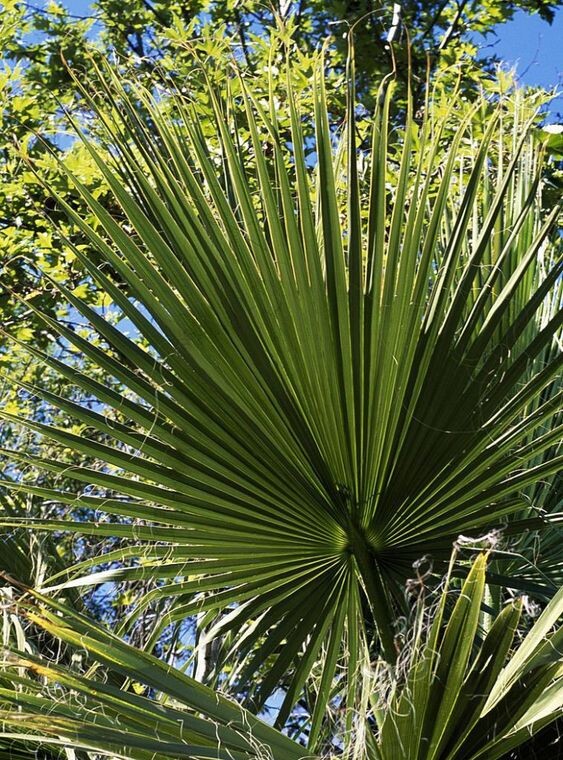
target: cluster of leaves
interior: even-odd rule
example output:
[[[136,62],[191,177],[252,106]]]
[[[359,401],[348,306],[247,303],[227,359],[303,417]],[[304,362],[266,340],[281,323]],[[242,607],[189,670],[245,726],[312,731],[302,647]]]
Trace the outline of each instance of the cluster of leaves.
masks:
[[[561,629],[551,632],[561,612],[562,559],[557,524],[561,498],[561,240],[559,230],[561,134],[538,130],[543,94],[522,94],[504,74],[491,79],[491,60],[478,63],[467,31],[486,32],[521,8],[551,19],[555,2],[411,2],[374,8],[371,2],[284,2],[271,9],[254,2],[99,2],[92,17],[76,18],[55,3],[41,10],[22,2],[3,3],[2,142],[3,343],[0,360],[9,377],[3,410],[4,504],[6,594],[4,640],[9,648],[0,690],[7,752],[27,758],[38,744],[53,756],[178,757],[295,758],[345,752],[374,760],[501,757],[555,720],[561,709]],[[451,546],[461,533],[502,542],[489,561],[456,562],[437,606],[405,594],[414,561],[431,554],[434,585],[447,569]],[[511,600],[515,588],[549,605],[535,627]],[[84,617],[77,589],[91,591],[89,607],[104,625]],[[54,537],[32,563],[39,530]],[[276,729],[257,719],[274,700]],[[18,582],[45,589],[14,598]],[[355,23],[356,56],[350,57],[348,27]],[[103,48],[115,51],[119,65],[105,65]],[[333,30],[322,61],[314,48]],[[448,603],[468,573],[457,604]],[[428,69],[437,82],[425,89]]]
[[[360,709],[367,664],[381,658],[397,674],[396,618],[410,611],[404,590],[415,560],[430,553],[438,576],[445,570],[454,539],[500,527],[509,538],[530,529],[552,537],[561,439],[561,240],[556,229],[559,210],[543,204],[542,147],[534,135],[535,111],[519,93],[474,102],[437,87],[425,105],[422,123],[409,106],[399,127],[392,113],[394,83],[384,80],[369,134],[358,133],[353,54],[348,61],[346,119],[339,132],[330,124],[323,61],[315,62],[310,90],[296,93],[292,65],[253,81],[234,65],[226,87],[195,56],[193,88],[185,92],[168,82],[167,98],[105,66],[94,88],[82,88],[82,98],[98,117],[98,131],[74,128],[113,201],[108,207],[64,161],[56,164],[79,198],[79,208],[44,180],[83,244],[62,232],[65,245],[111,303],[110,315],[101,314],[76,287],[54,280],[59,300],[91,326],[86,337],[28,300],[33,316],[84,360],[69,363],[32,344],[29,353],[74,390],[59,394],[39,383],[24,385],[30,393],[82,426],[75,432],[53,418],[2,416],[51,442],[39,457],[13,448],[4,452],[10,467],[28,467],[18,484],[5,478],[3,487],[22,490],[46,503],[84,510],[74,522],[66,516],[5,516],[3,526],[123,539],[123,545],[56,574],[49,583],[68,589],[126,582],[140,589],[115,635],[56,605],[46,618],[27,609],[28,618],[70,644],[81,645],[129,679],[158,666],[148,654],[165,630],[198,615],[198,650],[205,660],[214,641],[213,663],[200,671],[210,685],[245,700],[244,710],[183,680],[208,706],[183,694],[182,703],[205,716],[167,749],[152,744],[133,727],[103,740],[71,695],[86,688],[90,679],[35,660],[15,665],[72,688],[61,701],[61,720],[42,718],[51,694],[33,692],[33,678],[21,682],[37,717],[27,723],[37,739],[131,757],[141,753],[254,756],[268,743],[276,757],[299,757],[305,740],[310,753],[334,752],[342,741],[353,753],[365,719],[374,735],[369,752],[395,758],[399,746],[395,729]],[[533,638],[543,657],[515,666],[518,682],[532,671],[551,696],[544,711],[533,688],[526,702],[514,707],[523,690],[510,682],[508,716],[459,689],[461,682],[494,680],[509,653],[517,608],[502,613],[504,587],[536,590],[549,599],[562,581],[558,542],[551,538],[536,577],[525,568],[508,580],[504,555],[496,553],[488,607],[502,618],[483,641],[483,661],[470,658],[485,585],[484,559],[470,572],[461,601],[443,640],[443,658],[430,657],[441,634],[441,611],[427,641],[418,632],[413,671],[429,669],[423,724],[409,721],[422,757],[471,757],[521,742],[527,731],[555,719],[561,701],[559,647],[542,647],[548,629]],[[123,700],[144,715],[149,708],[127,681],[105,692],[104,709],[85,712],[112,724],[108,703],[121,710]],[[282,688],[275,728],[290,727],[296,744],[254,718]],[[148,610],[154,623],[139,652],[123,644]],[[416,674],[405,699],[395,690],[386,710],[394,717],[421,682]],[[307,158],[306,111],[314,106],[314,164]],[[434,737],[436,713],[445,715],[446,726]],[[135,327],[129,338],[111,314]],[[147,691],[171,688],[150,678]],[[5,720],[13,726],[21,719],[8,710]],[[447,711],[438,697],[446,684]],[[468,729],[461,737],[454,716]],[[202,97],[210,115],[201,120]],[[72,622],[60,628],[59,613]]]
[[[73,667],[56,664],[29,645],[22,630],[16,647],[4,658],[0,687],[0,718],[4,723],[3,744],[12,757],[36,757],[38,741],[51,747],[54,757],[62,757],[70,747],[85,759],[100,755],[144,760],[156,754],[164,758],[204,758],[250,760],[272,757],[281,760],[316,760],[317,754],[268,725],[244,708],[153,656],[135,648],[65,605],[30,591],[20,599],[19,610],[36,628],[65,645]],[[367,699],[370,704],[357,718],[350,757],[365,757],[374,760],[400,760],[411,756],[427,760],[492,760],[507,756],[522,743],[531,751],[530,736],[553,721],[561,704],[563,629],[558,623],[563,613],[563,590],[558,593],[516,648],[512,644],[522,610],[518,602],[506,606],[484,635],[480,635],[485,587],[486,556],[482,554],[474,561],[466,581],[457,594],[449,580],[439,595],[429,628],[423,623],[430,606],[423,598],[416,604],[414,638],[401,667],[402,677],[388,677],[389,688],[384,693],[378,683],[372,693],[369,685],[381,680],[381,671],[367,673]]]
[[[488,81],[494,58],[478,60],[477,49],[468,32],[487,33],[518,11],[536,12],[550,22],[559,3],[540,0],[490,1],[486,3],[402,2],[400,18],[394,18],[391,3],[380,6],[371,2],[317,2],[313,0],[273,3],[198,0],[158,1],[135,0],[124,7],[114,0],[98,0],[81,16],[56,1],[42,6],[16,0],[2,2],[0,32],[3,54],[1,83],[2,114],[0,118],[0,232],[2,243],[2,288],[0,292],[0,315],[4,326],[18,325],[20,339],[33,336],[36,346],[55,346],[51,332],[28,325],[28,300],[53,316],[74,320],[51,288],[38,283],[37,269],[57,280],[82,288],[84,299],[102,308],[105,298],[53,228],[53,221],[62,226],[61,232],[78,246],[85,242],[44,189],[21,155],[22,148],[42,176],[83,216],[88,213],[78,194],[57,167],[56,156],[63,159],[107,209],[116,214],[108,188],[86,150],[69,132],[63,109],[71,109],[84,125],[91,125],[91,114],[69,69],[86,78],[107,51],[112,50],[123,69],[134,68],[148,77],[165,70],[180,86],[202,92],[193,64],[194,47],[208,60],[210,74],[216,82],[226,83],[225,58],[234,50],[241,65],[254,74],[256,88],[268,89],[268,80],[281,63],[271,53],[292,38],[296,92],[306,93],[314,62],[315,49],[326,43],[333,82],[329,104],[333,123],[341,122],[346,108],[339,82],[345,70],[347,29],[355,26],[357,87],[367,114],[371,111],[378,81],[393,69],[400,75],[395,101],[403,101],[407,77],[414,83],[414,98],[421,106],[428,69],[450,81],[458,75],[446,73],[463,61],[465,88],[469,93]],[[37,364],[30,364],[14,345],[0,351],[2,367],[29,382],[37,381]],[[6,401],[14,412],[27,410],[33,401],[9,385],[4,387]],[[200,119],[204,125],[211,116],[211,108],[200,98]],[[4,428],[4,443],[15,435],[11,427]]]

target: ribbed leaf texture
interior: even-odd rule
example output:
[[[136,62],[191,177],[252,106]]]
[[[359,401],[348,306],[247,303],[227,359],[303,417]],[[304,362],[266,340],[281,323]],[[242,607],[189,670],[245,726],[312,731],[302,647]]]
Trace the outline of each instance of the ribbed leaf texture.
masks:
[[[172,89],[157,97],[136,82],[123,82],[106,66],[92,96],[84,92],[105,131],[105,146],[75,128],[115,197],[116,210],[105,209],[68,168],[60,166],[97,221],[88,224],[62,197],[55,200],[82,233],[85,245],[67,245],[128,326],[130,335],[62,284],[54,284],[73,311],[89,322],[97,342],[40,313],[36,317],[82,359],[107,373],[108,384],[98,382],[76,361],[68,365],[29,346],[29,352],[82,392],[89,403],[79,403],[31,386],[31,391],[84,426],[84,434],[32,420],[12,419],[74,454],[74,460],[5,452],[14,464],[25,462],[27,475],[15,486],[48,502],[120,517],[119,521],[2,519],[2,524],[121,538],[131,544],[103,557],[125,565],[88,576],[98,557],[70,571],[70,585],[146,579],[161,580],[132,610],[125,631],[152,605],[159,617],[150,642],[156,642],[166,626],[199,614],[208,640],[218,638],[231,665],[227,687],[246,694],[252,710],[259,710],[283,681],[286,695],[277,720],[281,727],[308,684],[317,697],[310,737],[314,749],[336,672],[347,716],[357,700],[356,675],[366,656],[395,661],[394,620],[405,604],[404,587],[415,560],[426,554],[445,566],[457,535],[476,536],[503,525],[507,534],[545,526],[541,488],[560,467],[561,280],[560,239],[553,232],[558,210],[543,210],[540,147],[508,103],[428,103],[421,123],[409,112],[391,121],[393,82],[382,84],[368,151],[356,144],[354,93],[350,85],[347,123],[341,135],[330,122],[321,63],[314,78],[315,154],[304,150],[303,115],[292,89],[290,64],[282,100],[273,88],[269,102],[254,96],[253,83],[233,71],[231,92],[199,91],[187,96]],[[206,98],[214,116],[202,129],[196,100]],[[557,584],[547,571],[539,585],[547,597]],[[280,132],[278,115],[286,108],[291,134]],[[40,473],[54,475],[61,488],[46,487]],[[74,463],[83,455],[101,463],[93,468]],[[85,491],[65,488],[64,477],[87,487]],[[313,688],[309,678],[316,662],[323,665]],[[50,585],[69,580],[59,574]]]

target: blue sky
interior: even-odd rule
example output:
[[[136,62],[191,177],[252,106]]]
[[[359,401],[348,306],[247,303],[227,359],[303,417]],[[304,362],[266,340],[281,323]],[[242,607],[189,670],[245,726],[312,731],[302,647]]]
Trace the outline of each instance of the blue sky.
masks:
[[[536,15],[532,15],[521,12],[516,13],[514,19],[496,28],[496,36],[490,35],[483,42],[483,50],[486,54],[493,52],[511,67],[515,66],[521,82],[525,84],[542,86],[548,89],[558,86],[563,91],[563,9],[556,13],[555,20],[551,26]],[[563,122],[563,97],[559,96],[552,104],[552,118]],[[557,118],[557,112],[562,112],[561,118]]]

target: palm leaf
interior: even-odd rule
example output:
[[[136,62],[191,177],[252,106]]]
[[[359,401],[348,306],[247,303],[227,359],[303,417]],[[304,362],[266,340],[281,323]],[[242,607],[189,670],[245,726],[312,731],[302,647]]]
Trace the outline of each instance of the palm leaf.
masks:
[[[31,353],[100,403],[95,409],[37,388],[28,388],[96,434],[82,435],[31,420],[15,420],[70,451],[102,462],[92,469],[61,458],[5,454],[36,468],[37,483],[26,476],[18,486],[46,500],[124,517],[120,522],[2,519],[2,524],[130,539],[147,562],[104,573],[103,579],[137,579],[145,574],[165,580],[132,611],[130,625],[150,603],[168,604],[152,641],[167,625],[202,612],[217,615],[211,631],[233,649],[235,682],[258,710],[287,674],[291,674],[282,716],[288,714],[319,655],[326,660],[312,734],[316,736],[338,660],[350,651],[353,669],[374,625],[383,657],[395,660],[393,624],[413,562],[425,553],[446,562],[456,536],[500,526],[511,516],[538,518],[522,496],[527,488],[559,470],[560,392],[554,387],[563,359],[554,347],[563,319],[556,296],[563,264],[551,232],[558,211],[542,218],[539,200],[539,159],[525,123],[507,159],[500,158],[494,137],[506,105],[481,103],[467,114],[429,112],[421,127],[408,113],[399,144],[388,142],[392,84],[383,84],[374,121],[371,154],[359,161],[354,140],[353,93],[349,97],[348,130],[340,145],[328,119],[321,64],[314,81],[317,162],[313,179],[304,157],[299,109],[287,79],[291,140],[278,132],[274,94],[267,109],[253,97],[252,84],[234,73],[229,93],[208,92],[214,112],[213,134],[202,132],[196,103],[172,90],[168,112],[138,83],[121,84],[108,66],[101,75],[102,97],[91,101],[106,132],[107,151],[77,129],[127,219],[126,225],[111,215],[79,180],[61,166],[98,221],[92,228],[60,196],[56,199],[88,242],[89,250],[67,243],[86,271],[138,333],[133,339],[58,283],[60,294],[99,336],[96,344],[40,312],[36,316],[80,355],[112,377],[112,388],[30,346]],[[39,473],[70,474],[97,495],[44,486]],[[488,124],[478,142],[471,136],[483,110]],[[243,146],[235,136],[245,113],[248,138]],[[270,675],[256,684],[253,678],[267,659]],[[455,135],[445,152],[441,136],[454,125]],[[265,139],[274,146],[271,162],[261,151]]]
[[[68,607],[31,592],[20,599],[19,609],[32,623],[71,647],[80,662],[86,655],[92,667],[88,670],[59,665],[37,655],[13,650],[3,661],[4,675],[0,686],[2,733],[4,739],[80,750],[127,758],[172,757],[201,758],[260,758],[274,752],[275,758],[304,758],[303,748],[217,692],[213,691],[147,653],[136,649]],[[124,679],[133,679],[136,688],[114,685]]]
[[[75,655],[72,666],[11,647],[4,660],[0,690],[3,739],[50,747],[142,760],[149,757],[234,758],[241,760],[270,757],[303,760],[315,757],[300,743],[292,740],[224,696],[189,677],[180,670],[131,645],[69,607],[30,590],[17,598],[17,612],[71,649]],[[560,622],[563,611],[563,590],[557,594],[517,648],[512,648],[521,613],[521,602],[509,603],[492,624],[487,634],[481,638],[479,620],[486,579],[486,555],[477,556],[461,589],[449,578],[440,592],[437,606],[418,601],[411,646],[405,649],[390,690],[381,690],[381,672],[369,674],[377,692],[379,729],[370,720],[365,738],[353,735],[348,757],[364,756],[388,760],[416,757],[422,760],[464,760],[504,756],[554,721],[563,710],[563,629]],[[325,757],[342,757],[342,749],[334,743]],[[448,603],[451,595],[457,595],[453,607]]]
[[[561,618],[563,611],[563,590],[559,591],[515,651],[511,651],[512,641],[518,626],[522,607],[519,601],[507,605],[496,618],[483,639],[479,632],[479,616],[484,597],[486,574],[486,556],[481,554],[473,564],[443,631],[446,597],[454,590],[446,584],[436,614],[432,617],[427,632],[424,627],[428,622],[421,610],[417,621],[412,649],[406,649],[408,662],[402,665],[407,674],[404,682],[397,682],[385,707],[385,717],[376,740],[374,756],[386,760],[415,757],[425,760],[455,760],[502,757],[560,716],[563,710],[563,656]]]

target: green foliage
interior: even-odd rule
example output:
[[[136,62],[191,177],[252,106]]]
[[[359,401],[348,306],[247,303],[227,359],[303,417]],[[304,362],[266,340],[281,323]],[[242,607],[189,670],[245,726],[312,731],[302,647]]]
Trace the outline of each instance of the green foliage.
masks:
[[[469,94],[490,81],[491,58],[478,63],[475,44],[468,38],[468,31],[486,32],[519,9],[538,13],[549,22],[558,2],[531,1],[463,3],[460,12],[454,2],[403,2],[401,22],[395,29],[392,47],[387,43],[393,24],[392,4],[306,0],[269,4],[188,0],[147,2],[140,0],[125,3],[103,0],[92,4],[92,11],[81,17],[56,1],[43,6],[11,1],[2,3],[0,26],[3,60],[0,87],[2,111],[0,118],[0,235],[3,263],[0,315],[5,326],[19,325],[27,330],[28,305],[10,294],[14,291],[54,317],[62,316],[63,305],[52,290],[38,285],[37,267],[82,288],[93,305],[99,300],[94,283],[77,261],[69,271],[69,254],[59,235],[53,233],[52,222],[64,225],[64,233],[77,245],[85,244],[77,230],[66,221],[20,155],[20,145],[35,160],[35,167],[82,216],[87,211],[47,150],[54,149],[74,170],[78,165],[80,178],[108,209],[111,205],[110,193],[83,148],[69,135],[61,108],[70,108],[83,124],[91,125],[88,108],[69,72],[69,67],[87,77],[104,52],[112,50],[124,71],[132,67],[150,78],[164,69],[181,85],[193,83],[193,48],[207,57],[214,81],[226,83],[224,59],[234,50],[241,65],[267,93],[269,75],[284,62],[271,54],[292,37],[296,92],[306,92],[317,48],[326,42],[329,67],[334,81],[329,102],[332,122],[339,123],[345,114],[344,89],[338,86],[345,68],[348,28],[354,24],[356,39],[356,79],[362,102],[371,111],[379,79],[395,68],[399,75],[395,101],[404,102],[409,54],[415,104],[423,106],[427,67],[451,84],[463,62],[464,88]],[[37,368],[28,366],[22,353],[12,348],[1,352],[1,364],[12,373],[17,369],[25,380],[34,380]],[[36,344],[56,352],[62,349],[43,328],[35,333]],[[7,390],[6,402],[13,410],[24,406],[13,388]],[[560,176],[552,170],[553,196],[561,192]],[[199,118],[203,123],[211,114],[202,100]],[[16,434],[6,426],[3,441]],[[407,38],[413,43],[407,53]]]
[[[85,750],[92,758],[95,753],[143,760],[156,754],[164,758],[264,758],[314,760],[315,755],[220,694],[200,684],[177,669],[133,647],[70,608],[33,592],[20,598],[18,608],[25,618],[75,651],[72,668],[61,666],[40,656],[14,648],[6,655],[0,684],[1,716],[6,737],[31,748],[38,742],[56,749],[58,745]],[[427,626],[425,601],[418,601],[412,642],[401,665],[385,691],[381,685],[390,681],[377,671],[367,675],[375,690],[370,695],[376,720],[359,715],[353,721],[354,734],[346,757],[365,757],[380,760],[463,760],[502,757],[556,718],[563,706],[562,678],[563,630],[558,622],[563,614],[563,590],[556,596],[520,643],[512,645],[522,608],[518,602],[506,605],[483,638],[479,631],[486,576],[486,557],[481,555],[476,558],[451,610],[448,599],[455,590],[447,583]],[[335,747],[324,757],[342,757]]]
[[[75,18],[56,2],[36,10],[22,3],[4,2],[0,35],[6,55],[0,78],[2,317],[4,494],[1,524],[5,527],[4,643],[10,651],[0,683],[1,754],[92,759],[99,757],[299,757],[341,752],[374,759],[508,757],[561,713],[561,630],[550,633],[561,613],[561,342],[560,133],[538,127],[545,93],[522,93],[489,59],[479,62],[468,31],[486,32],[521,8],[550,19],[557,2],[405,3],[394,21],[392,5],[307,0],[270,7],[252,2],[97,2],[93,18]],[[430,586],[445,572],[454,541],[496,547],[488,566],[478,557],[453,605],[468,563],[455,561],[438,606],[408,596],[413,562],[431,555]],[[534,627],[509,599],[516,588],[549,605]],[[273,697],[281,702],[274,729],[256,718]],[[80,615],[82,591],[102,624]],[[20,582],[44,589],[13,601]],[[182,663],[215,692],[171,666]],[[349,58],[350,25],[355,24],[356,55]],[[108,48],[117,56],[113,70],[104,63]],[[111,604],[95,599],[107,587]]]
[[[285,695],[276,723],[281,728],[300,699],[307,704],[306,733],[313,753],[323,737],[326,709],[337,699],[345,715],[338,730],[349,736],[365,663],[381,657],[392,665],[397,658],[396,616],[409,608],[403,589],[416,559],[430,553],[439,572],[459,534],[477,535],[497,527],[509,535],[548,527],[551,515],[538,513],[538,481],[546,494],[561,464],[561,240],[554,230],[558,209],[543,209],[540,148],[531,131],[536,119],[517,94],[491,101],[446,103],[439,88],[420,125],[407,109],[398,140],[390,141],[393,83],[383,83],[368,152],[357,151],[353,59],[349,61],[347,121],[338,135],[329,125],[322,61],[316,64],[310,93],[296,99],[290,67],[283,70],[285,99],[273,82],[266,99],[260,82],[234,72],[227,89],[208,80],[196,57],[194,64],[210,114],[202,128],[198,92],[170,91],[166,107],[136,80],[123,83],[107,65],[87,102],[97,114],[104,145],[78,130],[83,145],[113,196],[111,213],[63,161],[58,167],[89,212],[84,217],[47,181],[58,205],[89,245],[82,250],[68,237],[65,244],[136,334],[130,337],[65,283],[52,281],[64,302],[92,326],[85,336],[30,303],[38,321],[99,369],[99,380],[81,363],[64,363],[31,344],[29,352],[74,389],[73,398],[30,383],[22,387],[74,420],[80,429],[0,413],[52,442],[50,454],[37,457],[6,450],[9,461],[29,467],[17,487],[52,503],[88,510],[91,520],[4,518],[1,524],[124,539],[128,544],[103,559],[121,564],[90,575],[97,556],[50,580],[65,588],[112,582],[158,581],[133,607],[120,632],[129,631],[148,608],[158,617],[147,647],[155,645],[165,627],[201,615],[204,642],[217,641],[220,649],[210,680],[225,690],[245,695],[247,707],[259,712],[282,683]],[[316,163],[312,168],[304,153],[301,102],[314,102]],[[469,661],[469,649],[456,666],[460,681]],[[68,459],[78,455],[100,463],[90,468]],[[454,677],[446,691],[454,709]],[[543,589],[551,595],[557,574]],[[68,487],[57,479],[72,474]]]
[[[552,601],[516,649],[511,650],[521,614],[520,601],[508,604],[491,624],[484,636],[480,629],[485,588],[486,557],[482,555],[475,560],[452,611],[446,616],[447,595],[452,591],[447,585],[428,625],[421,608],[414,630],[412,648],[406,648],[405,679],[394,684],[384,706],[377,709],[380,723],[380,732],[369,756],[383,760],[410,758],[453,760],[503,757],[559,715],[563,706],[562,671],[563,640],[560,627],[553,634],[549,633],[561,618],[563,610],[563,589]]]

